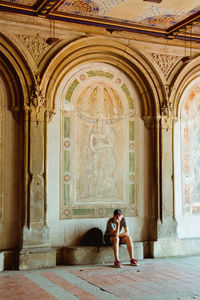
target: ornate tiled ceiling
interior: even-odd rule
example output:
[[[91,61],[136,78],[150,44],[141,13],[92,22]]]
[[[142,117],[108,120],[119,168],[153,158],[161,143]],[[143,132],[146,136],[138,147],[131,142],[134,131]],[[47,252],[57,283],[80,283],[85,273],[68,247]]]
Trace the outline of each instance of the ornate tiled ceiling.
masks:
[[[179,37],[184,36],[188,38],[192,38],[200,41],[200,0],[111,0],[38,0],[0,0],[0,10],[31,15],[41,17],[52,18],[66,22],[72,22],[105,27],[109,30],[124,30],[170,37],[170,36]]]

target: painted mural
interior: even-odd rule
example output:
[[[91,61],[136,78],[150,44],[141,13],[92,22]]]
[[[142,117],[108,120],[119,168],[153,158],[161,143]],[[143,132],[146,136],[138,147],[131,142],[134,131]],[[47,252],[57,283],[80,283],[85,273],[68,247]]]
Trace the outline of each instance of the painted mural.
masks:
[[[107,202],[119,202],[123,197],[123,178],[124,168],[123,149],[120,148],[120,141],[116,138],[124,135],[123,124],[122,126],[123,106],[118,96],[113,89],[103,82],[100,81],[96,83],[92,83],[86,87],[78,99],[76,107],[79,113],[76,122],[79,129],[76,134],[77,141],[79,141],[76,153],[77,193],[77,203],[88,202],[86,203],[102,202],[102,199]]]
[[[199,0],[194,0],[192,4],[185,0],[179,1],[164,1],[158,4],[156,3],[144,2],[140,0],[106,0],[108,1],[100,0],[68,0],[63,3],[59,8],[58,6],[58,11],[68,13],[72,13],[78,15],[86,15],[95,17],[108,18],[115,21],[122,21],[128,23],[132,23],[138,24],[142,26],[148,26],[158,28],[166,29],[170,27],[197,12],[200,9]],[[199,30],[196,26],[195,31]]]
[[[134,97],[125,80],[103,65],[102,68],[87,69],[74,75],[67,86],[62,121],[63,131],[61,148],[62,148],[61,178],[63,178],[61,185],[62,195],[60,205],[60,218],[83,218],[106,217],[110,215],[115,207],[121,207],[127,216],[133,216],[137,214],[136,187],[136,176],[135,157],[136,153],[135,140],[135,118]]]
[[[165,0],[160,3],[157,3],[140,0],[66,0],[62,1],[58,0],[37,0],[2,0],[1,3],[2,7],[11,7],[14,9],[21,10],[24,14],[27,11],[35,10],[36,14],[42,15],[46,17],[50,14],[53,15],[60,16],[62,20],[67,20],[71,16],[73,20],[84,19],[86,18],[86,23],[89,18],[94,18],[103,23],[110,22],[120,23],[123,22],[123,26],[136,26],[140,28],[144,26],[151,29],[151,31],[162,30],[166,30],[179,23],[189,18],[194,21],[192,30],[192,32],[189,25],[186,29],[186,34],[200,34],[199,18],[197,18],[196,13],[200,11],[200,7],[199,0],[188,1],[186,0]],[[85,18],[81,18],[82,15]]]
[[[181,114],[181,126],[182,148],[182,175],[183,197],[183,214],[187,214],[191,215],[200,214],[200,85],[198,85],[192,89],[183,104]]]

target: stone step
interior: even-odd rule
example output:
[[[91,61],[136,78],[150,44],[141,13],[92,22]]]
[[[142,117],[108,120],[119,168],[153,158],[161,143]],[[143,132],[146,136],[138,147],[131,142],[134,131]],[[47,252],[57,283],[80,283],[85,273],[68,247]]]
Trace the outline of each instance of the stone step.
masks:
[[[96,264],[113,263],[114,259],[114,255],[112,246],[103,246],[99,247],[93,246],[69,246],[63,248],[63,264],[74,265],[85,265]],[[134,251],[134,257],[138,260],[140,260],[144,258],[143,243],[141,242],[135,242],[133,243]],[[120,261],[123,262],[127,262],[129,261],[129,257],[128,252],[126,245],[122,245],[119,247]]]

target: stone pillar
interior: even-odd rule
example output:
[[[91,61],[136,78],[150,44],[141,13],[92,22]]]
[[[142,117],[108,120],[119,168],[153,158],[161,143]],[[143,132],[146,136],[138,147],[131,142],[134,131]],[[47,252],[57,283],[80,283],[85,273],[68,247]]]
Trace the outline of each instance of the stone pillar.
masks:
[[[171,114],[166,115],[163,111],[161,119],[161,189],[160,208],[158,222],[158,238],[163,238],[174,237],[178,236],[176,231],[177,225],[175,220],[174,205],[174,182],[173,159],[173,123],[176,118]]]
[[[173,145],[173,125],[176,118],[173,113],[172,105],[168,96],[161,110],[160,137],[160,142],[157,146],[158,148],[160,144],[160,158],[160,175],[158,179],[160,186],[160,196],[158,199],[158,210],[157,233],[157,241],[152,243],[152,257],[158,257],[171,256],[176,255],[177,231],[177,224],[175,219],[174,196],[174,186]]]
[[[46,221],[46,199],[45,154],[45,146],[46,148],[45,136],[46,124],[49,113],[45,107],[46,102],[40,89],[39,81],[36,81],[30,100],[30,105],[25,107],[24,138],[25,138],[24,145],[24,194],[25,198],[24,205],[24,224],[22,238],[22,248],[19,255],[19,270],[34,269],[45,267],[54,267],[56,264],[56,258],[55,251],[49,247],[49,230]]]
[[[149,144],[151,147],[149,151],[149,169],[150,167],[149,176],[149,184],[148,188],[149,192],[148,215],[150,222],[149,226],[150,234],[149,236],[150,240],[157,240],[157,219],[159,218],[160,204],[159,200],[160,198],[160,193],[161,189],[160,184],[160,127],[161,117],[160,115],[156,117],[148,116],[143,117],[145,125],[149,132],[149,140],[150,138]]]

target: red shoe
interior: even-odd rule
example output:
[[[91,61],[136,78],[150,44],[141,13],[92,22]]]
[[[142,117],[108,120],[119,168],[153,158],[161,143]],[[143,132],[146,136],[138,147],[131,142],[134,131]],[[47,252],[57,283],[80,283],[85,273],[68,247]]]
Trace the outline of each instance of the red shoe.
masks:
[[[130,262],[131,265],[134,266],[138,266],[139,265],[136,259],[131,259]]]
[[[122,266],[119,260],[116,260],[114,263],[114,267],[119,268],[123,267]]]

